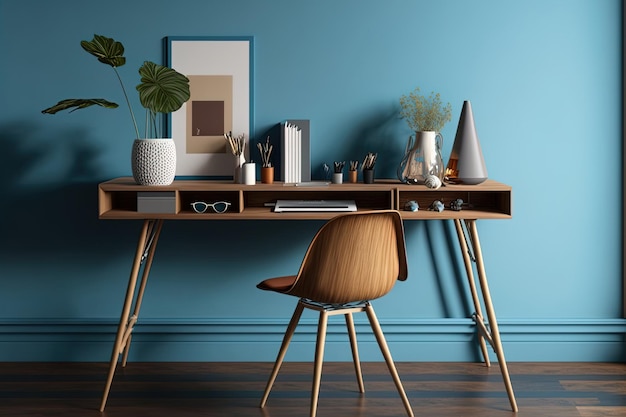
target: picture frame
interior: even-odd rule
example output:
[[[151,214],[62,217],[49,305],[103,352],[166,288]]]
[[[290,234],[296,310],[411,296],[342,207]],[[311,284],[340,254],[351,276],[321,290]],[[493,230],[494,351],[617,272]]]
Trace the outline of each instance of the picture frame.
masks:
[[[168,115],[166,130],[175,143],[177,156],[176,177],[233,177],[235,164],[232,152],[226,145],[224,134],[232,132],[233,136],[244,135],[245,145],[245,157],[248,161],[251,138],[254,132],[253,101],[253,78],[254,38],[250,36],[208,36],[196,37],[170,36],[165,38],[166,65],[187,76],[190,80],[191,98],[180,109]]]

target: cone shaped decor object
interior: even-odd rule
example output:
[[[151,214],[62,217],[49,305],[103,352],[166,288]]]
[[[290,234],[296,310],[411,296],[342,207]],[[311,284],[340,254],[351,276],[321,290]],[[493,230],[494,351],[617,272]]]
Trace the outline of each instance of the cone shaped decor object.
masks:
[[[469,101],[464,101],[450,158],[445,171],[445,176],[449,182],[454,183],[473,185],[479,184],[483,182],[488,178],[487,171],[484,160],[475,126],[471,104]]]

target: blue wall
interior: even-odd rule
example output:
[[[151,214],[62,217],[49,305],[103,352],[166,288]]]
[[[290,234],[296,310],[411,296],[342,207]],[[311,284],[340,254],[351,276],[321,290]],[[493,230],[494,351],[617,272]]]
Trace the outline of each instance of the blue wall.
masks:
[[[255,37],[255,134],[259,136],[285,118],[307,118],[312,122],[312,163],[315,174],[324,161],[359,159],[368,151],[379,152],[379,175],[393,177],[409,131],[398,115],[398,98],[419,85],[424,92],[436,91],[453,106],[453,121],[444,127],[444,160],[449,156],[462,103],[470,99],[490,177],[514,187],[514,219],[479,223],[481,238],[507,358],[514,361],[557,360],[624,360],[626,321],[622,318],[622,157],[621,111],[622,7],[620,0],[535,0],[504,2],[497,0],[341,0],[299,1],[111,0],[103,4],[84,0],[0,2],[0,104],[0,333],[0,360],[108,360],[140,223],[97,220],[97,183],[130,173],[131,126],[125,111],[94,109],[48,117],[39,111],[66,96],[103,96],[121,102],[114,78],[80,49],[79,42],[98,32],[124,42],[129,63],[122,71],[128,85],[138,82],[135,72],[143,60],[162,61],[163,36],[250,35]],[[273,360],[295,300],[258,291],[254,285],[263,278],[294,272],[319,222],[179,222],[165,225],[131,353],[131,360]],[[477,354],[464,280],[451,224],[407,223],[410,277],[375,305],[396,360],[474,360]],[[311,360],[315,317],[307,314],[287,360]],[[346,360],[350,357],[340,323],[331,323],[327,359]],[[382,360],[371,337],[365,335],[362,355],[364,360]]]

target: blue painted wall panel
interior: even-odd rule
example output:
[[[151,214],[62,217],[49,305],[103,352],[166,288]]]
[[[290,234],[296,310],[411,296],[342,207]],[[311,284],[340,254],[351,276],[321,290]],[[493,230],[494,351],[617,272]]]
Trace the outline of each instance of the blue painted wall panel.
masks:
[[[554,360],[560,357],[540,322],[549,321],[558,341],[576,346],[569,360],[616,359],[623,340],[621,265],[622,261],[621,4],[619,0],[440,1],[392,0],[294,1],[112,0],[94,13],[93,1],[0,1],[0,104],[0,194],[0,326],[0,360],[108,360],[109,329],[118,319],[139,226],[138,222],[98,221],[96,183],[130,173],[131,123],[125,110],[89,109],[71,114],[41,115],[40,110],[67,96],[102,96],[122,102],[113,74],[82,51],[78,43],[98,32],[124,42],[128,62],[121,72],[128,87],[138,83],[136,70],[144,60],[162,61],[163,36],[250,35],[255,37],[255,136],[262,139],[275,124],[290,117],[311,119],[313,176],[319,178],[322,163],[362,158],[367,151],[379,152],[378,175],[393,177],[410,131],[398,116],[398,98],[419,85],[424,92],[436,91],[453,106],[453,120],[443,130],[445,160],[449,156],[462,103],[469,98],[490,177],[513,186],[514,219],[478,223],[496,310],[503,323],[528,323],[529,333],[515,333],[516,326],[501,326],[508,357],[517,360]],[[246,341],[263,340],[269,353],[279,346],[277,333],[266,334],[270,322],[286,323],[296,300],[258,291],[254,286],[262,278],[294,272],[319,222],[166,223],[141,315],[149,323],[186,323],[204,319],[241,332]],[[470,310],[452,224],[406,224],[411,276],[375,305],[382,322],[397,323],[406,320],[467,320]],[[390,344],[407,360],[472,360],[466,332],[455,338],[456,326],[448,327],[448,349],[428,336],[437,325],[419,326],[404,339],[395,338],[395,323]],[[191,349],[185,339],[161,329],[150,336],[156,347],[144,341],[133,360],[185,360]],[[233,353],[225,358],[220,347],[193,353],[200,360],[271,360],[263,353]],[[193,328],[189,332],[207,346],[227,344],[210,330]],[[59,332],[83,344],[84,351],[61,349]],[[580,338],[569,338],[569,320],[579,323]],[[592,331],[595,324],[612,323],[601,337]],[[293,357],[305,359],[308,349],[297,345]],[[417,345],[429,353],[413,358],[408,353]],[[86,324],[79,329],[63,327],[76,319]],[[108,330],[90,334],[89,324]],[[38,347],[25,348],[34,337]],[[364,359],[375,360],[365,348]],[[240,321],[253,327],[241,330]],[[32,322],[44,326],[33,331]]]

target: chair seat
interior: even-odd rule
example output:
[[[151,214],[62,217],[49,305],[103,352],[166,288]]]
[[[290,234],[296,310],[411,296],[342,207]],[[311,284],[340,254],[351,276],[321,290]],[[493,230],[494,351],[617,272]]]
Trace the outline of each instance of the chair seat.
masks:
[[[258,284],[257,287],[262,290],[273,291],[281,293],[284,293],[291,289],[296,280],[297,276],[295,274],[290,276],[286,276],[271,278],[265,280]]]

